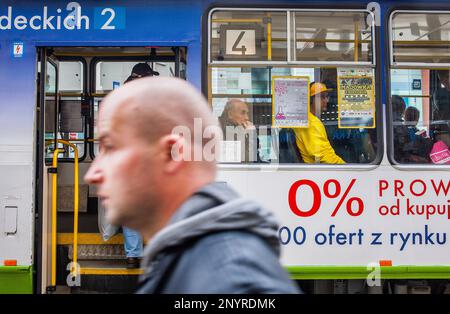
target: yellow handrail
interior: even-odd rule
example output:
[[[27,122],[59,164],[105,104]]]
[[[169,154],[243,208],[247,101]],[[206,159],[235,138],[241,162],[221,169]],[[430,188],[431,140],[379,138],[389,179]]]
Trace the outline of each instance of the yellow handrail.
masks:
[[[67,142],[73,142],[82,143],[86,140],[88,142],[97,142],[100,140],[98,139],[86,138],[88,139],[82,139],[64,140]],[[47,139],[45,140],[46,144],[53,143],[54,143],[54,139]]]
[[[354,27],[354,41],[355,39],[354,46],[354,62],[358,62],[358,58],[359,42],[359,26],[358,22],[355,22]]]
[[[69,142],[64,140],[58,139],[58,143],[69,146],[74,150],[74,219],[73,253],[71,273],[73,277],[77,275],[77,254],[78,232],[78,220],[79,198],[79,182],[78,178],[79,174],[78,159],[78,150],[75,144]],[[52,286],[56,286],[56,250],[57,218],[56,220],[57,212],[57,174],[55,171],[52,175],[52,275],[51,280]],[[60,151],[57,147],[53,153],[53,168],[56,169],[57,167],[58,155]]]
[[[268,61],[271,61],[272,59],[272,28],[271,15],[269,12],[267,15],[268,19],[267,28],[267,55]]]
[[[57,191],[57,173],[53,172],[52,175],[52,250],[51,273],[51,284],[54,288],[56,285],[56,249],[57,221],[56,217],[57,197],[56,199]],[[57,157],[60,151],[57,147],[53,153],[53,161],[52,165],[53,169],[57,169]]]
[[[264,19],[260,18],[255,18],[253,19],[212,19],[212,23],[262,23]]]

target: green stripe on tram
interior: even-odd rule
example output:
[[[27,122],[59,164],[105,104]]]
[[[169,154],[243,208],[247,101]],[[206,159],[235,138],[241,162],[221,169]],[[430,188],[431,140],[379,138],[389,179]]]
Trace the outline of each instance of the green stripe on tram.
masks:
[[[0,294],[29,294],[33,293],[33,285],[32,266],[0,266]]]
[[[299,280],[322,280],[345,279],[359,279],[376,278],[377,275],[374,271],[373,267],[359,266],[288,266],[284,268],[290,273],[292,279]],[[380,279],[450,279],[450,266],[412,266],[384,266],[380,267]]]

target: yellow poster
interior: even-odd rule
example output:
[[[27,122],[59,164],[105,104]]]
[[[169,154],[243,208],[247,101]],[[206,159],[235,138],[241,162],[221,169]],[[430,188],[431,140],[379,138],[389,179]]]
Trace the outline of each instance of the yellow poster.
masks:
[[[338,118],[339,128],[375,128],[375,102],[374,81],[373,76],[365,75],[359,75],[357,76],[338,76]]]

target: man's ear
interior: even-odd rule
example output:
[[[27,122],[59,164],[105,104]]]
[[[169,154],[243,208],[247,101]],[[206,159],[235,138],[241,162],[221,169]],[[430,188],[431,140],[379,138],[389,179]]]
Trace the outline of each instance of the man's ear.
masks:
[[[228,120],[232,120],[232,116],[230,115],[232,115],[233,107],[231,107],[227,112],[227,118]]]
[[[176,171],[183,163],[185,161],[189,161],[191,157],[190,154],[189,143],[187,142],[185,137],[180,134],[169,134],[160,138],[160,148],[163,155],[165,172],[172,173]]]

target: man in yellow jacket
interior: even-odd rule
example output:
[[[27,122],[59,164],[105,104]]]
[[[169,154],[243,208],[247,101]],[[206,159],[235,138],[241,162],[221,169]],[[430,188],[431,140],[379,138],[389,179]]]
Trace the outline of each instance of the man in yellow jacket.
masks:
[[[321,111],[325,110],[329,99],[328,92],[331,89],[327,89],[326,85],[322,83],[312,83],[310,86],[310,111],[308,114],[309,124],[309,128],[295,128],[294,131],[296,139],[296,143],[304,162],[309,163],[343,164],[346,162],[336,154],[328,139],[324,125],[317,116],[320,115]]]

